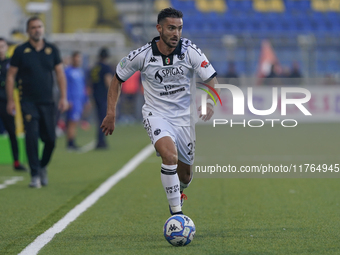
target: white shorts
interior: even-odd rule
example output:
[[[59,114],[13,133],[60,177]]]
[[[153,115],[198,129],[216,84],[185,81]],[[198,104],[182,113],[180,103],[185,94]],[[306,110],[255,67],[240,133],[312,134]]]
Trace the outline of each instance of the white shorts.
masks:
[[[177,148],[178,156],[178,160],[184,163],[189,165],[193,165],[194,160],[195,148],[195,128],[190,126],[177,126],[173,125],[166,120],[160,117],[147,117],[143,122],[145,128],[150,138],[153,145],[161,138],[167,136],[171,137]],[[158,152],[157,151],[157,156],[160,156]]]

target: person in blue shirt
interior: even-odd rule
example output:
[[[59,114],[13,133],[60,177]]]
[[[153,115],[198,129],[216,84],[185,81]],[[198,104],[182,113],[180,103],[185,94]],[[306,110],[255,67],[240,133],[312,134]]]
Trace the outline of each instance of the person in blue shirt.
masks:
[[[96,105],[98,122],[97,125],[98,130],[97,133],[97,142],[96,149],[103,149],[107,148],[106,138],[102,131],[100,127],[102,122],[106,115],[107,105],[107,94],[111,81],[113,77],[113,72],[111,67],[107,63],[109,57],[109,53],[107,48],[102,48],[99,52],[99,60],[91,70],[90,73],[90,78],[92,86],[93,97]]]
[[[67,113],[67,122],[66,126],[67,140],[67,148],[70,150],[78,150],[79,148],[75,142],[77,125],[81,118],[83,110],[84,105],[84,101],[86,97],[85,88],[85,78],[83,69],[81,68],[82,62],[82,54],[78,51],[72,52],[71,61],[71,65],[65,69],[65,73],[67,81],[67,94],[70,107]]]

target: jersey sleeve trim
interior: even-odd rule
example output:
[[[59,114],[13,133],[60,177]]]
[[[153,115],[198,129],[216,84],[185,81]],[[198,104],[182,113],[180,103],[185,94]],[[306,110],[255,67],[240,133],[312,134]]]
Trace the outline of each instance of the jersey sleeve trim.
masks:
[[[117,79],[122,83],[126,82],[120,78],[117,73],[115,74]]]
[[[213,78],[217,76],[217,72],[216,72],[213,74],[206,80],[203,82],[208,82],[213,79]]]
[[[146,50],[151,47],[151,43],[150,45],[148,44],[146,44],[146,45],[138,49],[131,52],[130,53],[128,56],[128,59],[131,61],[135,59],[138,55]],[[144,49],[142,48],[145,47]],[[130,55],[132,54],[133,56]]]
[[[197,48],[193,47],[193,45],[189,45],[189,47],[190,47],[198,53],[200,57],[202,55]]]

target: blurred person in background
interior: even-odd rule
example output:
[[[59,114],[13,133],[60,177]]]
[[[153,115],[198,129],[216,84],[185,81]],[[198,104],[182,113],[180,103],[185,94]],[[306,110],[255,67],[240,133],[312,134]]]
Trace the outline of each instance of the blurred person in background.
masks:
[[[101,130],[100,126],[102,122],[106,115],[107,105],[107,95],[109,86],[113,76],[113,72],[112,68],[108,64],[109,52],[107,48],[101,48],[99,52],[98,61],[95,65],[90,72],[90,82],[92,87],[93,99],[94,97],[97,113],[97,121],[98,119],[97,128],[98,128],[97,135],[97,140],[96,149],[105,149],[108,147],[105,136]]]
[[[87,131],[90,129],[90,123],[89,119],[91,118],[91,114],[92,106],[89,96],[90,94],[90,89],[86,85],[84,95],[85,93],[84,101],[83,103],[84,107],[82,115],[80,122],[80,126],[82,130]]]
[[[225,75],[226,81],[226,83],[234,85],[239,86],[239,79],[238,81],[239,76],[236,70],[235,63],[231,61],[231,62],[228,63],[228,67],[227,72]]]
[[[13,161],[14,161],[13,165],[15,170],[22,171],[28,171],[19,161],[19,152],[18,145],[16,137],[15,128],[15,120],[13,115],[7,113],[6,106],[7,108],[7,99],[5,86],[6,82],[7,69],[9,68],[10,64],[10,59],[6,57],[6,55],[8,48],[8,44],[4,38],[0,38],[0,119],[2,122],[3,126],[7,132],[9,137],[11,146]]]
[[[53,98],[53,72],[55,71],[60,91],[60,98],[58,104],[59,111],[63,112],[68,109],[66,82],[63,66],[57,47],[44,40],[44,25],[40,18],[36,17],[30,17],[26,24],[26,30],[29,38],[28,41],[18,46],[15,50],[11,60],[7,75],[6,84],[7,97],[8,101],[7,106],[7,112],[13,115],[15,111],[15,105],[13,95],[14,84],[16,79],[18,80],[21,107],[23,115],[25,131],[26,150],[29,162],[31,173],[31,181],[29,186],[33,188],[40,188],[41,185],[46,186],[48,182],[47,175],[47,166],[51,158],[55,145],[56,110]],[[44,144],[42,158],[39,160],[38,145],[38,138],[40,137]]]
[[[78,150],[79,148],[75,142],[77,127],[78,124],[81,119],[84,107],[84,103],[86,102],[85,79],[84,71],[81,67],[82,63],[82,54],[78,51],[74,51],[71,56],[71,64],[65,69],[65,73],[67,82],[67,96],[69,104],[69,108],[66,114],[66,124],[67,144],[66,146],[68,150]]]
[[[278,86],[282,85],[282,81],[281,78],[283,78],[283,70],[281,66],[277,63],[275,63],[271,65],[271,68],[269,74],[265,77],[264,81],[264,85],[274,86]]]
[[[301,73],[299,65],[297,61],[294,61],[291,68],[290,73],[288,77],[290,78],[290,85],[301,85],[303,80],[303,77]]]
[[[129,79],[122,84],[122,91],[120,103],[119,107],[120,109],[119,113],[120,111],[119,121],[125,123],[131,123],[135,122],[138,118],[138,114],[135,112],[140,111],[136,109],[137,101],[137,97],[139,96],[141,85],[141,76],[139,71],[133,74]]]

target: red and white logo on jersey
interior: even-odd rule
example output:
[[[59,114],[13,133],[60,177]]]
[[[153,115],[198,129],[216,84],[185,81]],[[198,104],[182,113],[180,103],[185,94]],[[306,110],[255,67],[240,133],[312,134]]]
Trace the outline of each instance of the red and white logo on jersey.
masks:
[[[206,68],[210,65],[210,63],[204,60],[201,64],[201,67]]]

